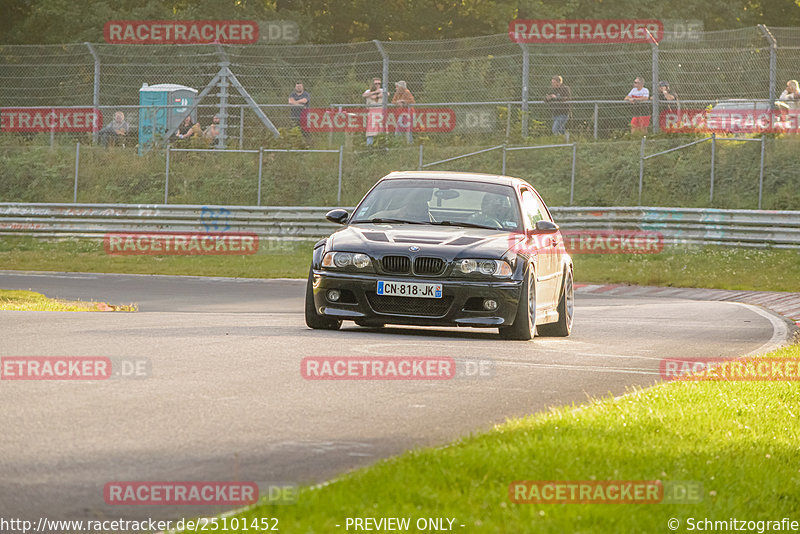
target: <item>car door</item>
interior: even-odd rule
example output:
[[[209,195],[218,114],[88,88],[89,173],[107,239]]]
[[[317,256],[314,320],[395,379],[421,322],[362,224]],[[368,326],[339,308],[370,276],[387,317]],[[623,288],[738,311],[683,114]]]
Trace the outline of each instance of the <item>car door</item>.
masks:
[[[560,271],[559,234],[535,234],[528,238],[528,245],[538,251],[537,285],[539,290],[537,297],[537,308],[556,306]],[[535,231],[536,222],[542,220],[553,222],[537,193],[524,186],[521,190],[521,198],[526,227]]]

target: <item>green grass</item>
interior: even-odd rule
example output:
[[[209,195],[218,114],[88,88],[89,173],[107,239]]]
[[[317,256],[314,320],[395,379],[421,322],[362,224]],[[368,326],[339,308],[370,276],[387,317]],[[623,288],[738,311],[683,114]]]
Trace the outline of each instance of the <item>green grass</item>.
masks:
[[[23,290],[6,290],[0,289],[0,311],[116,311],[136,311],[136,305],[121,305],[117,306],[99,302],[69,301],[49,298],[39,293]]]
[[[583,282],[604,283],[624,283],[640,285],[715,288],[722,289],[776,291],[800,291],[800,251],[726,248],[714,247],[700,247],[668,250],[658,254],[620,255],[611,254],[597,255],[582,254],[573,256],[576,280]]]
[[[252,255],[180,256],[168,256],[108,255],[104,250],[101,242],[92,240],[72,240],[50,241],[26,237],[0,237],[0,263],[3,269],[37,271],[95,272],[116,273],[210,276],[264,278],[306,278],[311,260],[312,242],[282,242],[262,240],[257,254]]]
[[[716,150],[716,174],[713,203],[709,204],[710,166],[710,143],[705,143],[646,161],[644,172],[643,205],[753,209],[757,208],[760,152],[760,143],[718,142]],[[164,201],[165,155],[154,151],[140,157],[132,147],[110,149],[82,144],[77,195],[79,203],[159,203]],[[219,153],[173,153],[170,159],[169,202],[177,204],[208,204],[255,205],[258,197],[257,154]],[[0,138],[0,202],[69,202],[73,201],[75,146],[67,143],[54,147],[10,147]],[[638,204],[639,140],[598,141],[582,140],[578,142],[574,200],[577,206],[627,206]],[[306,206],[329,206],[337,203],[337,153],[298,154],[264,153],[261,205]],[[354,205],[379,178],[392,170],[417,169],[419,148],[402,145],[369,151],[357,145],[344,151],[341,205]],[[506,174],[526,179],[533,184],[551,206],[567,206],[570,199],[571,149],[552,149],[508,152]],[[796,170],[800,160],[800,138],[795,137],[767,139],[762,208],[776,210],[800,209],[800,191],[796,183]],[[501,173],[502,168],[499,150],[429,168],[433,170]],[[423,139],[425,164],[498,144],[439,146],[450,139]],[[658,136],[647,140],[646,150],[649,155],[693,140],[686,136]],[[558,138],[543,137],[514,144],[543,144],[564,142]],[[328,148],[326,138],[316,148]],[[280,142],[294,147],[288,137]],[[126,169],[122,174],[108,169]]]
[[[688,518],[765,520],[796,516],[800,505],[800,466],[797,461],[797,444],[800,440],[800,388],[793,382],[681,382],[635,391],[619,399],[593,400],[578,410],[568,407],[509,421],[489,432],[465,438],[446,447],[415,450],[348,474],[323,487],[301,487],[297,505],[261,505],[242,514],[242,518],[277,517],[282,532],[342,532],[346,517],[457,517],[456,532],[571,532],[666,533],[668,518],[680,519],[683,533]],[[518,480],[638,480],[693,481],[703,484],[702,502],[693,504],[514,504],[508,498],[509,483]],[[774,356],[800,358],[800,346],[795,345],[770,354]]]
[[[290,242],[262,241],[257,254],[238,256],[108,256],[98,241],[84,240],[48,241],[26,237],[2,237],[0,241],[0,264],[4,269],[42,271],[96,272],[264,278],[306,278],[311,259],[312,242]],[[667,250],[659,254],[609,255],[577,254],[573,256],[576,281],[584,283],[619,283],[684,287],[701,287],[746,290],[800,291],[800,253],[786,250],[765,250],[706,247]]]

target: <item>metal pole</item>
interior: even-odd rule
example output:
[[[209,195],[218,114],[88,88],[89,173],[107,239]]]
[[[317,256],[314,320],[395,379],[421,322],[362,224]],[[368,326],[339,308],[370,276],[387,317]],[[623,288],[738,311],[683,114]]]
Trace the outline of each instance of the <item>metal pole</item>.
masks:
[[[76,145],[75,168],[74,187],[73,202],[77,204],[78,177],[79,173],[80,144],[80,142],[77,142]]]
[[[652,115],[653,133],[659,133],[659,92],[658,88],[659,78],[659,47],[658,43],[650,33],[651,40],[652,56],[652,80],[653,93],[652,100]]]
[[[528,115],[529,79],[529,51],[525,43],[518,43],[522,49],[523,53],[522,76],[522,137],[524,138],[528,136]]]
[[[760,23],[758,27],[761,32],[770,45],[769,82],[769,101],[774,104],[775,98],[775,89],[777,85],[776,73],[777,69],[777,41],[774,36],[766,26]]]
[[[228,76],[222,75],[217,85],[219,89],[218,95],[219,97],[219,116],[220,120],[219,127],[219,134],[216,139],[217,147],[220,149],[225,149],[226,145],[228,120],[228,115],[227,111],[228,107],[228,91],[229,83]],[[219,64],[224,70],[226,75],[229,71],[229,65],[226,61]]]
[[[171,149],[170,145],[167,145],[166,150],[166,160],[165,183],[165,187],[164,204],[168,204],[169,179],[170,159],[170,149]]]
[[[716,134],[712,132],[711,147],[711,159],[710,194],[709,203],[713,202],[714,185],[715,177],[715,156],[716,138]]]
[[[506,175],[507,159],[506,145],[504,142],[502,150],[502,175]]]
[[[511,109],[512,104],[508,102],[507,113],[507,118],[506,127],[505,138],[507,141],[510,135],[511,121],[512,107]]]
[[[54,142],[55,124],[55,120],[54,120],[51,127],[50,132],[50,146],[51,152],[54,148]],[[55,118],[55,109],[51,109],[51,113]]]
[[[570,189],[570,206],[574,205],[574,191],[576,171],[577,148],[577,144],[573,142],[572,146],[573,150],[572,159],[571,182]]]
[[[259,147],[258,170],[258,179],[257,206],[261,206],[262,184],[262,180],[263,158],[263,147]]]
[[[423,146],[421,143],[419,146],[419,151],[418,170],[422,170],[423,168]]]
[[[341,205],[342,181],[343,156],[343,145],[340,145],[339,151],[338,172],[338,180],[337,201],[337,205]]]
[[[644,153],[646,136],[643,136],[641,140],[640,149],[640,155],[639,178],[639,199],[638,203],[640,207],[642,204],[643,179],[644,159]]]
[[[758,209],[762,209],[762,198],[763,188],[764,170],[765,148],[765,140],[766,138],[762,136],[761,138],[760,161],[759,189],[758,200]]]
[[[245,107],[241,106],[239,107],[240,111],[239,134],[239,149],[243,148],[244,121],[244,108]]]
[[[93,106],[95,110],[99,110],[100,70],[100,60],[94,48],[91,43],[85,42],[84,44],[86,45],[94,59],[94,74],[93,97]],[[96,128],[93,131],[93,144],[97,144],[98,140],[98,132]]]
[[[379,40],[373,40],[373,41],[382,57],[382,85],[383,89],[382,100],[382,108],[383,118],[382,125],[385,131],[386,117],[388,102],[389,57]]]
[[[599,139],[598,138],[598,124],[599,106],[596,102],[594,105],[594,109],[593,122],[594,120],[593,129],[593,135],[595,140]]]

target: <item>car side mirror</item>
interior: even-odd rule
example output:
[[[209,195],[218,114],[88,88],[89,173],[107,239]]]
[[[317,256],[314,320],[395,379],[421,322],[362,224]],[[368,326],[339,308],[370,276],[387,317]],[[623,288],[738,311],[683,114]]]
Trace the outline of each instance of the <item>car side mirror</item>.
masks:
[[[339,224],[345,224],[349,216],[348,212],[343,209],[335,209],[330,211],[325,215],[326,219],[332,222]]]
[[[538,220],[532,233],[541,234],[551,234],[555,233],[559,230],[559,226],[554,223],[550,221],[544,220]]]

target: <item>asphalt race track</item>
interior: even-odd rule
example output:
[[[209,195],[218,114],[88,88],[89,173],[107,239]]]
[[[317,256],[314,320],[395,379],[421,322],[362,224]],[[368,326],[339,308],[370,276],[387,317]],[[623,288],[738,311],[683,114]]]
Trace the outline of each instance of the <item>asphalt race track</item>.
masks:
[[[363,329],[349,323],[339,332],[313,331],[304,326],[302,309],[305,280],[243,280],[154,276],[0,272],[0,288],[36,290],[52,297],[139,304],[139,313],[80,313],[0,312],[0,356],[106,356],[150,359],[151,375],[141,380],[70,381],[0,381],[0,474],[0,503],[7,514],[23,518],[180,518],[196,512],[183,507],[110,506],[104,503],[103,486],[112,481],[179,481],[240,480],[301,483],[318,482],[415,446],[435,445],[547,407],[582,402],[589,396],[624,394],[631,386],[647,386],[657,381],[660,358],[734,356],[773,348],[785,340],[787,329],[782,319],[753,306],[728,302],[710,302],[665,298],[635,298],[577,294],[574,334],[568,339],[538,338],[530,343],[498,340],[495,331],[403,328]],[[309,356],[449,356],[461,361],[492,360],[492,374],[441,381],[307,381],[300,375],[300,359]]]

